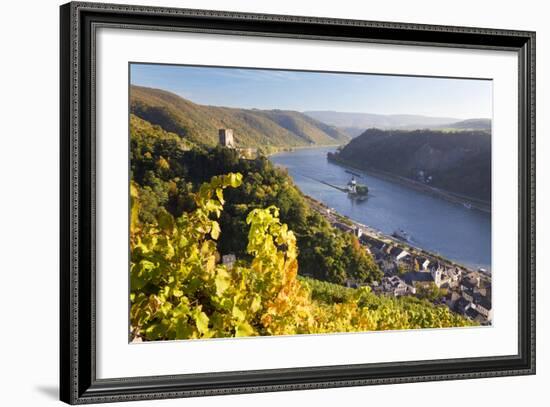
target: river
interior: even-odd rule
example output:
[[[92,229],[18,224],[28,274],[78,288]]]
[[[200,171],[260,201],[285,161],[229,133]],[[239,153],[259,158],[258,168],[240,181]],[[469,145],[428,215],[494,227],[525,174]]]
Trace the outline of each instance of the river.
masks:
[[[423,192],[418,191],[401,184],[388,181],[358,170],[352,170],[362,176],[356,180],[361,184],[366,184],[369,188],[368,200],[361,202],[350,199],[347,194],[322,183],[318,180],[341,186],[345,186],[352,176],[343,167],[327,161],[326,156],[328,151],[335,151],[334,147],[300,149],[271,155],[270,160],[276,165],[285,167],[303,193],[316,199],[355,221],[372,227],[388,235],[400,228],[410,234],[412,244],[468,266],[490,268],[491,260],[491,214],[472,209],[467,209],[463,205],[450,202]]]

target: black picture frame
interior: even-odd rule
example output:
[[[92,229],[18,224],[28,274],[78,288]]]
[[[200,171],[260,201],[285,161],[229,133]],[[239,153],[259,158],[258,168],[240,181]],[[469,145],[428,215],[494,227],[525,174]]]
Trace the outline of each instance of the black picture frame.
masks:
[[[60,399],[66,403],[76,404],[290,390],[457,379],[535,374],[535,32],[521,31],[290,16],[74,2],[60,6],[60,152],[61,156],[60,177]],[[518,298],[519,302],[519,348],[517,354],[507,356],[330,366],[180,375],[103,379],[96,379],[95,308],[96,301],[95,280],[95,71],[94,38],[96,27],[113,26],[136,30],[173,30],[238,35],[367,42],[514,51],[519,56],[519,166],[518,170],[519,230]]]

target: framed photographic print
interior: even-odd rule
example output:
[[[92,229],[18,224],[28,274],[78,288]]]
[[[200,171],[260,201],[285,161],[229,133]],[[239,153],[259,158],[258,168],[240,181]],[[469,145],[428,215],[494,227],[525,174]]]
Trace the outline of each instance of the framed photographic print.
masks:
[[[61,8],[61,400],[72,404],[532,374],[535,364],[535,33],[519,31],[86,3],[68,3]]]

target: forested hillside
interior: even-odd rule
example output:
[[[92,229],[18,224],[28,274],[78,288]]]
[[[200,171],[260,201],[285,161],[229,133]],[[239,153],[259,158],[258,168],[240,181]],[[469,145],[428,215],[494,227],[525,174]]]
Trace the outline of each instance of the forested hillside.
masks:
[[[467,326],[473,323],[446,308],[415,298],[390,298],[373,294],[368,286],[348,290],[341,285],[349,280],[364,284],[380,280],[382,274],[372,257],[359,243],[355,236],[335,228],[322,216],[311,208],[286,171],[276,167],[263,155],[251,160],[242,158],[238,150],[215,146],[218,126],[233,127],[238,135],[237,122],[219,122],[218,111],[231,111],[239,109],[204,108],[162,91],[148,99],[134,89],[130,119],[131,222],[130,227],[130,340],[193,339],[238,336],[298,334]],[[262,122],[273,126],[292,140],[304,140],[313,135],[313,130],[286,112],[270,111],[259,114]],[[333,129],[313,123],[325,135],[336,134]],[[234,263],[223,262],[223,255],[234,255]],[[256,112],[241,110],[242,118]],[[272,134],[267,130],[261,137],[272,139]],[[260,140],[250,137],[244,146]],[[232,114],[223,120],[236,120]]]
[[[295,111],[244,109],[199,105],[167,91],[137,86],[130,86],[130,113],[155,125],[159,125],[165,130],[174,133],[191,142],[202,145],[215,146],[218,141],[218,128],[233,128],[237,145],[241,147],[254,147],[266,150],[270,148],[341,144],[349,140],[349,136],[342,131]]]
[[[246,217],[252,210],[274,206],[278,208],[280,219],[296,232],[299,248],[300,272],[323,280],[342,283],[349,279],[365,283],[380,278],[380,272],[371,257],[360,246],[356,238],[332,227],[324,218],[310,208],[288,174],[284,170],[276,168],[265,156],[250,160],[240,158],[237,151],[225,148],[189,148],[179,137],[148,124],[132,115],[131,122],[131,177],[139,194],[140,222],[153,224],[158,217],[167,212],[175,218],[196,208],[192,196],[199,186],[213,177],[231,172],[242,174],[243,181],[240,187],[226,191],[224,211],[218,222],[225,232],[218,240],[218,248],[222,254],[234,254],[241,258],[247,258],[247,232]]]
[[[177,136],[132,116],[131,121],[131,145],[130,308],[131,340],[161,340],[263,335],[279,335],[464,326],[473,324],[444,306],[435,306],[427,301],[414,298],[393,298],[376,296],[368,287],[353,290],[318,280],[341,282],[348,278],[366,282],[380,278],[380,272],[370,256],[359,245],[355,237],[332,228],[320,215],[311,211],[287,174],[271,165],[267,159],[243,160],[232,149],[220,148],[207,149],[195,146],[191,149]],[[221,262],[221,256],[229,253],[236,254],[236,262],[230,266]],[[316,278],[298,279],[298,273],[304,273]]]
[[[143,224],[138,220],[141,209],[139,189],[132,183],[130,302],[131,340],[152,340],[195,339],[265,335],[284,335],[466,326],[474,324],[457,314],[453,314],[446,306],[435,306],[427,301],[414,298],[393,298],[374,295],[368,286],[352,290],[311,279],[298,279],[297,241],[294,233],[279,218],[279,211],[273,206],[263,209],[254,209],[246,216],[248,258],[241,258],[231,267],[221,263],[217,241],[225,232],[217,222],[225,206],[225,192],[242,184],[242,174],[230,173],[205,182],[192,197],[196,208],[175,219],[168,213],[159,214],[155,223]]]
[[[377,170],[404,177],[425,182],[434,187],[486,201],[491,201],[491,135],[484,131],[468,131],[454,132],[425,130],[405,131],[370,129],[350,141],[343,149],[330,157],[357,168]]]

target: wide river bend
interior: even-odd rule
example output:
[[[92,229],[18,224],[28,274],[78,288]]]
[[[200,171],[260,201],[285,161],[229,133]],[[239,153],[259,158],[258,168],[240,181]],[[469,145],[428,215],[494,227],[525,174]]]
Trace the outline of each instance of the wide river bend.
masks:
[[[344,215],[358,222],[372,227],[388,235],[400,228],[410,234],[412,244],[471,267],[482,267],[490,269],[491,259],[491,214],[472,209],[459,205],[413,189],[401,184],[385,180],[361,171],[352,170],[362,176],[356,181],[369,187],[369,198],[362,202],[350,199],[347,194],[318,181],[323,181],[334,185],[345,186],[352,176],[344,167],[328,162],[326,156],[328,151],[335,151],[334,147],[298,149],[292,152],[284,152],[273,155],[269,158],[275,164],[286,168],[302,192],[320,201]]]

